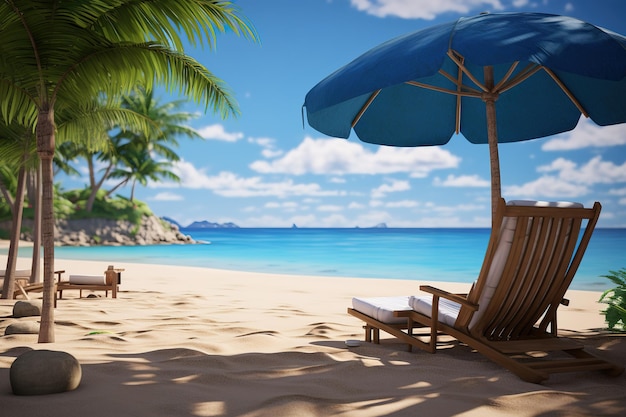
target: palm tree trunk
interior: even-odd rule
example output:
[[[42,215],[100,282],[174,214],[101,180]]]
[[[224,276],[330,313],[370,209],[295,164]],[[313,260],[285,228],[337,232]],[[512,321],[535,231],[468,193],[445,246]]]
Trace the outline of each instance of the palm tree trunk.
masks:
[[[126,178],[106,193],[105,197],[108,197],[120,187],[126,184],[129,180],[129,178]]]
[[[55,145],[54,111],[44,106],[39,111],[36,130],[37,140],[37,150],[41,162],[42,178],[42,240],[44,251],[43,298],[41,321],[38,343],[47,343],[55,341],[54,326],[54,298],[55,294],[54,271],[54,236],[53,181],[53,161]]]
[[[2,180],[2,178],[0,178],[0,191],[2,194],[11,210],[13,210],[13,207],[14,201],[10,193]]]
[[[42,208],[42,175],[41,166],[38,166],[36,173],[36,187],[34,199],[30,201],[34,204],[33,235],[33,249],[31,269],[31,283],[35,283],[40,282],[40,265],[41,243]]]
[[[98,192],[107,178],[113,167],[113,163],[109,164],[101,178],[96,184],[95,180],[95,176],[92,175],[93,167],[93,163],[89,163],[90,175],[90,183],[91,191],[85,207],[86,212],[91,212]],[[88,161],[91,162],[90,158],[89,156]]]
[[[12,222],[12,228],[10,238],[10,243],[2,292],[2,298],[7,299],[13,299],[15,287],[15,273],[21,229],[25,188],[26,169],[23,163],[18,174],[18,180],[15,200],[13,209]],[[23,161],[27,160],[27,155],[24,155]]]
[[[131,202],[135,201],[134,200],[134,193],[136,184],[136,180],[133,180],[131,188],[130,201]]]

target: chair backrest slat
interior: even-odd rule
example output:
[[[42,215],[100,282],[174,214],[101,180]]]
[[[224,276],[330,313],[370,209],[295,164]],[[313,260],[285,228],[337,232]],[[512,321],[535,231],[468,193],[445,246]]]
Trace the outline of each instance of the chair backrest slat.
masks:
[[[538,330],[545,331],[554,318],[556,310],[572,280],[584,253],[598,218],[601,207],[597,202],[592,209],[585,209],[578,206],[568,207],[506,206],[502,200],[497,212],[503,217],[497,220],[489,244],[483,267],[476,283],[468,296],[469,300],[480,305],[473,318],[467,310],[462,309],[456,324],[477,336],[493,340],[509,340],[525,337]],[[581,239],[579,239],[583,221],[588,221]]]

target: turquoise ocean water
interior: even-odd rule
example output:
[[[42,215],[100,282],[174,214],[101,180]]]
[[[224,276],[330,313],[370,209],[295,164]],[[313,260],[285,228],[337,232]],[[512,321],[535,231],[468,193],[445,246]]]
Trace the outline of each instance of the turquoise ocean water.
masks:
[[[302,228],[286,229],[241,228],[237,229],[182,229],[196,240],[211,242],[207,244],[116,247],[59,247],[54,250],[57,259],[99,260],[120,265],[127,263],[167,264],[286,274],[414,280],[472,282],[476,277],[481,266],[489,236],[489,229],[330,229]],[[601,276],[611,271],[626,267],[626,229],[596,229],[582,263],[571,287],[575,289],[602,291],[613,287],[612,283]]]

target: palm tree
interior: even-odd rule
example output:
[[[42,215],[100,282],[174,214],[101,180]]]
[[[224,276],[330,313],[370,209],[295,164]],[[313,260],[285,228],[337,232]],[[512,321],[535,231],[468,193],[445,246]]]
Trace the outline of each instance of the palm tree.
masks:
[[[178,177],[171,172],[172,163],[181,159],[173,148],[178,146],[178,138],[182,136],[193,139],[202,138],[195,130],[183,124],[197,116],[189,112],[179,111],[184,101],[178,100],[162,104],[154,96],[154,92],[139,85],[131,94],[122,98],[122,107],[146,118],[153,128],[151,132],[127,130],[119,131],[110,138],[111,146],[105,150],[95,153],[85,150],[81,150],[81,154],[87,159],[89,169],[90,187],[91,191],[85,207],[86,211],[91,211],[97,193],[107,178],[121,178],[121,182],[106,193],[110,195],[120,187],[130,182],[132,183],[131,202],[133,199],[136,182],[146,185],[148,179],[158,180],[161,176],[178,181]],[[105,164],[101,178],[96,182],[94,158]]]
[[[107,99],[132,90],[138,80],[143,80],[149,90],[156,83],[164,84],[171,91],[177,91],[225,116],[237,113],[237,107],[222,82],[196,61],[183,53],[183,34],[194,45],[205,40],[212,46],[217,31],[229,30],[256,39],[255,34],[229,2],[213,0],[182,1],[178,0],[94,0],[90,1],[54,0],[43,2],[33,2],[29,0],[6,0],[0,4],[0,81],[0,115],[7,125],[15,121],[25,126],[35,126],[38,155],[41,161],[42,179],[42,239],[44,250],[44,290],[39,342],[54,342],[54,252],[53,161],[55,150],[55,114],[71,107],[82,107],[85,102],[104,95]]]
[[[5,178],[14,172],[18,173],[15,177],[15,195],[12,199],[7,190],[6,200],[9,202],[12,215],[10,241],[4,280],[2,290],[2,298],[13,298],[15,280],[14,275],[17,259],[22,220],[27,177],[29,171],[36,167],[36,157],[33,151],[34,136],[31,130],[18,124],[0,125],[0,135],[2,139],[0,146],[3,156],[4,171],[10,171],[3,174]],[[33,274],[38,272],[35,267]]]
[[[17,124],[9,125],[0,125],[0,147],[2,151],[4,167],[18,173],[17,176],[4,173],[5,177],[15,177],[15,198],[8,196],[6,201],[11,201],[12,226],[5,278],[3,285],[2,298],[12,298],[14,293],[14,277],[22,220],[25,194],[24,189],[28,182],[32,182],[28,196],[30,204],[34,206],[33,244],[30,282],[36,282],[40,277],[41,227],[41,170],[34,143],[35,135],[31,128]],[[128,131],[140,132],[144,135],[154,135],[154,127],[145,116],[118,107],[121,103],[105,106],[96,101],[83,109],[72,108],[58,114],[58,136],[63,144],[60,148],[64,157],[73,157],[65,145],[78,140],[83,149],[95,149],[106,146],[109,132],[112,125],[123,132]],[[55,157],[55,164],[60,164],[64,172],[71,169],[61,158]]]
[[[131,182],[131,187],[130,202],[134,201],[134,193],[137,182],[146,187],[148,180],[158,181],[162,178],[167,178],[174,181],[180,181],[179,177],[171,171],[172,163],[168,160],[161,160],[157,161],[150,151],[149,148],[140,143],[130,142],[118,149],[120,160],[123,166],[111,172],[110,178],[122,178],[123,180],[118,186]],[[118,188],[115,187],[111,192]]]

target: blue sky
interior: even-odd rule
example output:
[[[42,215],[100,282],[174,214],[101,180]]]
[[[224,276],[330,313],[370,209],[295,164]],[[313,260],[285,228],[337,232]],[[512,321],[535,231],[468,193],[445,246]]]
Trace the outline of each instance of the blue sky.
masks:
[[[174,169],[183,180],[181,184],[162,183],[136,189],[136,198],[147,202],[157,215],[171,217],[184,226],[194,221],[233,222],[242,227],[369,227],[384,222],[390,227],[489,227],[490,219],[489,155],[487,146],[469,144],[462,136],[454,136],[446,146],[425,148],[392,148],[364,144],[353,133],[348,140],[326,137],[302,122],[302,106],[306,93],[320,80],[367,50],[391,38],[432,25],[483,12],[530,11],[570,15],[626,35],[626,3],[622,0],[293,0],[241,0],[235,2],[258,31],[260,44],[229,34],[220,35],[215,50],[197,48],[186,51],[226,82],[240,106],[241,116],[223,120],[216,115],[201,113],[202,107],[189,103],[185,109],[199,114],[190,124],[206,139],[201,141],[182,140],[178,152],[182,159]],[[582,119],[575,130],[554,137],[500,146],[503,198],[581,201],[587,206],[598,200],[604,205],[599,227],[626,227],[626,125],[601,127]],[[73,188],[76,179],[63,179],[63,188]],[[165,102],[175,98],[164,94],[159,97]],[[129,197],[130,187],[118,191]]]

